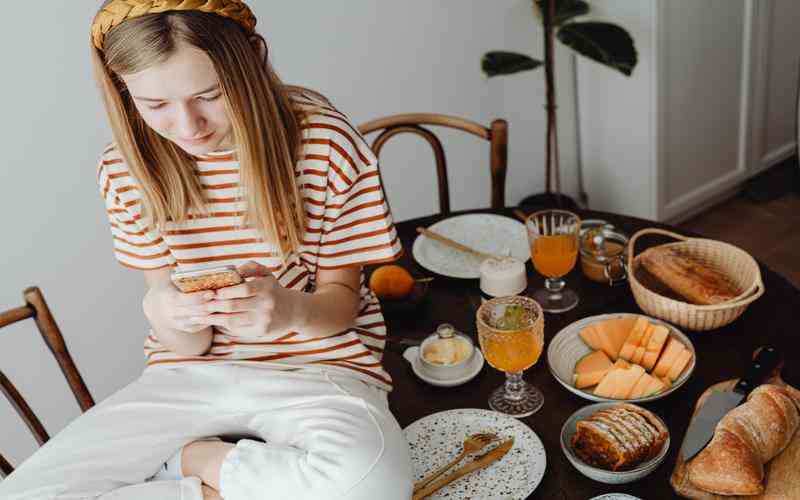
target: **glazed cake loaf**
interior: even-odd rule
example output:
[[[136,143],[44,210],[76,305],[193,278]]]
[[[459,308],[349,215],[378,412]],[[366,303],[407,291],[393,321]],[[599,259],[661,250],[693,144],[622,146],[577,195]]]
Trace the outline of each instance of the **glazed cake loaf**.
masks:
[[[633,405],[621,404],[597,412],[587,419],[577,423],[576,432],[572,439],[572,447],[576,455],[587,464],[613,471],[629,470],[658,455],[667,439],[669,433],[657,417],[648,411]]]
[[[688,302],[693,304],[704,305],[713,305],[723,303],[734,299],[741,293],[737,288],[727,277],[715,270],[710,268],[688,255],[674,248],[659,246],[644,251],[639,258],[643,267],[654,277]]]

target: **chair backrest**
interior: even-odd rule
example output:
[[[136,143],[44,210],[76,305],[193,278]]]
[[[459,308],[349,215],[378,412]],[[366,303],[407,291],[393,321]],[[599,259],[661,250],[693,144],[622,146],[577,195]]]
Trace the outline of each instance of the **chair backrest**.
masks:
[[[36,287],[29,287],[23,293],[26,305],[5,311],[0,313],[0,328],[4,327],[29,318],[33,318],[45,342],[57,361],[83,413],[94,405],[95,403],[69,353],[61,333],[40,290]],[[0,389],[23,420],[37,441],[41,445],[48,441],[50,437],[39,420],[25,400],[4,373],[0,369]],[[4,477],[10,474],[14,469],[8,461],[0,453],[0,477]]]
[[[438,182],[440,214],[446,215],[450,213],[449,187],[444,149],[435,134],[421,125],[441,126],[461,130],[489,141],[490,145],[489,159],[491,180],[491,208],[502,208],[505,204],[505,184],[507,165],[508,124],[505,120],[499,119],[494,120],[489,128],[468,120],[452,116],[428,113],[413,113],[388,116],[370,121],[359,126],[359,131],[365,135],[378,131],[381,131],[372,144],[373,153],[378,157],[383,146],[391,137],[403,133],[410,133],[418,135],[427,140],[433,150],[436,163]]]

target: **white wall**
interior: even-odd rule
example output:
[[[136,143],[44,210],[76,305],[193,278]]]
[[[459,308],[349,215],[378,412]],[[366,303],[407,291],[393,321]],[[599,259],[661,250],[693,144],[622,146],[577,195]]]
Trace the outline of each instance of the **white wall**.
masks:
[[[766,165],[773,164],[783,159],[793,152],[797,139],[795,125],[797,119],[795,106],[798,89],[798,68],[800,68],[800,38],[797,27],[797,22],[800,18],[800,3],[795,0],[772,0],[771,27],[769,37],[768,77],[766,95],[765,120],[762,162]]]
[[[112,259],[110,234],[95,183],[96,160],[109,135],[90,76],[87,27],[100,0],[75,2],[12,2],[4,5],[0,23],[0,54],[4,60],[0,85],[3,107],[0,120],[0,220],[3,230],[0,240],[0,310],[21,305],[21,289],[32,284],[42,287],[79,368],[96,400],[101,400],[133,379],[142,369],[142,339],[148,328],[140,310],[144,283],[139,273],[121,267]],[[287,81],[318,88],[358,123],[392,113],[422,111],[456,114],[487,124],[497,116],[510,120],[508,199],[510,203],[541,189],[544,125],[542,72],[486,80],[479,71],[479,58],[486,50],[501,49],[541,53],[541,35],[533,19],[529,0],[490,2],[483,0],[407,1],[333,0],[309,3],[286,0],[251,0],[262,33],[267,36],[277,69]],[[0,368],[16,383],[52,434],[78,415],[78,408],[31,322],[5,329],[0,337]],[[385,149],[385,178],[399,220],[436,211],[434,175],[429,151],[409,138],[392,143]],[[453,209],[489,205],[488,144],[449,133],[444,138],[450,164]],[[570,69],[564,52],[559,51],[558,73],[560,106],[563,184],[568,192],[575,193],[573,113]],[[15,464],[33,452],[36,445],[5,400],[0,397],[0,450]],[[29,20],[37,19],[34,31]]]

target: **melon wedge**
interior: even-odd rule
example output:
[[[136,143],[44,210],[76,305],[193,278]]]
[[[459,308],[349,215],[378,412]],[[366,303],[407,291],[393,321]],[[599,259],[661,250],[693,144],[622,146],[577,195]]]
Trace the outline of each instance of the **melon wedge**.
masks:
[[[610,370],[609,370],[594,390],[594,394],[598,396],[610,398],[616,388],[621,380],[621,376],[625,369],[615,368]]]
[[[600,348],[600,340],[595,329],[593,325],[589,325],[581,330],[578,335],[584,340],[584,342],[588,345],[593,349],[598,351]]]
[[[628,336],[633,322],[633,318],[614,318],[616,319],[605,320],[595,323],[594,327],[599,339],[599,348],[603,350],[612,360],[616,360],[625,340]]]
[[[633,361],[633,358],[635,353],[636,347],[631,343],[626,342],[622,347],[619,353],[619,358],[629,361]]]
[[[604,352],[599,350],[596,350],[580,359],[576,364],[574,372],[578,374],[600,370],[605,369],[610,369],[612,366],[612,362]]]
[[[648,386],[652,383],[653,377],[646,373],[645,373],[634,386],[631,391],[627,398],[628,399],[634,399],[642,397],[645,393]]]
[[[635,351],[632,359],[631,362],[637,364],[637,365],[641,365],[642,360],[645,353],[646,352],[644,347],[642,346],[638,346]]]
[[[681,342],[671,337],[668,341],[652,373],[658,377],[662,377],[666,376],[672,365],[677,360],[679,355],[685,348]]]
[[[651,377],[651,383],[646,388],[644,392],[641,397],[646,397],[654,395],[664,391],[668,386],[662,381],[655,377]]]
[[[655,367],[661,352],[669,337],[669,330],[664,325],[654,325],[646,345],[646,350],[641,362],[644,368],[649,371]]]
[[[645,373],[644,369],[638,365],[632,365],[623,371],[619,376],[618,385],[614,388],[611,397],[617,399],[626,399],[638,381]]]
[[[667,377],[665,376],[658,379],[659,380],[664,383],[664,384],[666,388],[671,387],[672,383],[672,381]]]
[[[684,349],[679,355],[676,361],[672,365],[667,373],[666,377],[672,381],[676,381],[684,369],[689,363],[692,358],[692,354],[689,350],[684,348]]]
[[[574,383],[575,387],[581,389],[598,384],[608,370],[612,368],[612,363],[608,357],[603,351],[597,350],[581,358],[576,364],[574,372]]]
[[[645,351],[656,325],[649,322],[647,328],[642,338],[637,347],[643,347]]]
[[[646,318],[642,316],[638,316],[632,328],[626,342],[630,343],[637,347],[640,345],[645,333],[648,329],[650,324]]]
[[[609,368],[604,370],[599,370],[591,372],[587,372],[579,374],[575,374],[574,379],[574,386],[578,389],[585,389],[598,384],[604,377],[609,371]]]
[[[619,359],[614,363],[613,368],[617,368],[626,369],[630,367],[632,365],[623,359]]]

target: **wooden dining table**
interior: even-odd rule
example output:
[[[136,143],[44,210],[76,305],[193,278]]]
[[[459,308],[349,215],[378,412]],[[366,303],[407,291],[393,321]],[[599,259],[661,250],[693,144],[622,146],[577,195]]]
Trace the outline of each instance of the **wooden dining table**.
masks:
[[[671,437],[670,449],[664,462],[650,475],[633,483],[610,485],[590,480],[575,469],[566,458],[560,446],[560,430],[567,418],[580,407],[593,403],[566,390],[549,371],[544,353],[536,365],[525,371],[524,378],[542,391],[545,399],[543,407],[535,415],[520,419],[537,434],[545,447],[547,464],[543,479],[528,499],[584,500],[610,492],[628,493],[644,500],[676,498],[669,481],[695,402],[704,390],[715,383],[741,376],[757,346],[769,343],[776,346],[786,362],[782,377],[790,384],[800,387],[800,361],[798,327],[800,323],[800,291],[783,277],[759,263],[766,292],[733,323],[713,331],[703,332],[684,331],[693,342],[697,353],[696,368],[687,382],[673,393],[643,406],[660,416],[668,426]],[[384,307],[389,338],[422,339],[433,332],[440,323],[450,323],[477,342],[475,315],[480,299],[477,280],[448,278],[434,274],[418,265],[411,254],[417,226],[426,227],[444,218],[437,215],[399,222],[396,226],[405,251],[399,262],[418,277],[434,276],[423,301],[412,307]],[[402,428],[423,417],[446,410],[461,408],[488,409],[487,397],[504,382],[504,374],[486,364],[476,377],[463,385],[447,388],[429,385],[416,376],[397,345],[390,342],[384,354],[384,365],[393,378],[394,388],[389,398],[391,409]],[[641,313],[627,283],[614,287],[588,280],[577,265],[565,278],[568,286],[579,294],[580,304],[566,313],[545,315],[545,353],[549,341],[563,328],[580,319],[598,314],[622,312]],[[699,236],[656,222],[615,214],[582,210],[577,212],[583,219],[596,218],[608,221],[630,237],[642,228],[659,227],[690,236]],[[528,260],[528,293],[542,287],[544,278],[536,272]],[[448,216],[470,213],[493,213],[513,217],[512,208],[500,210],[476,210],[452,213]],[[670,240],[647,236],[641,239],[643,247]]]

